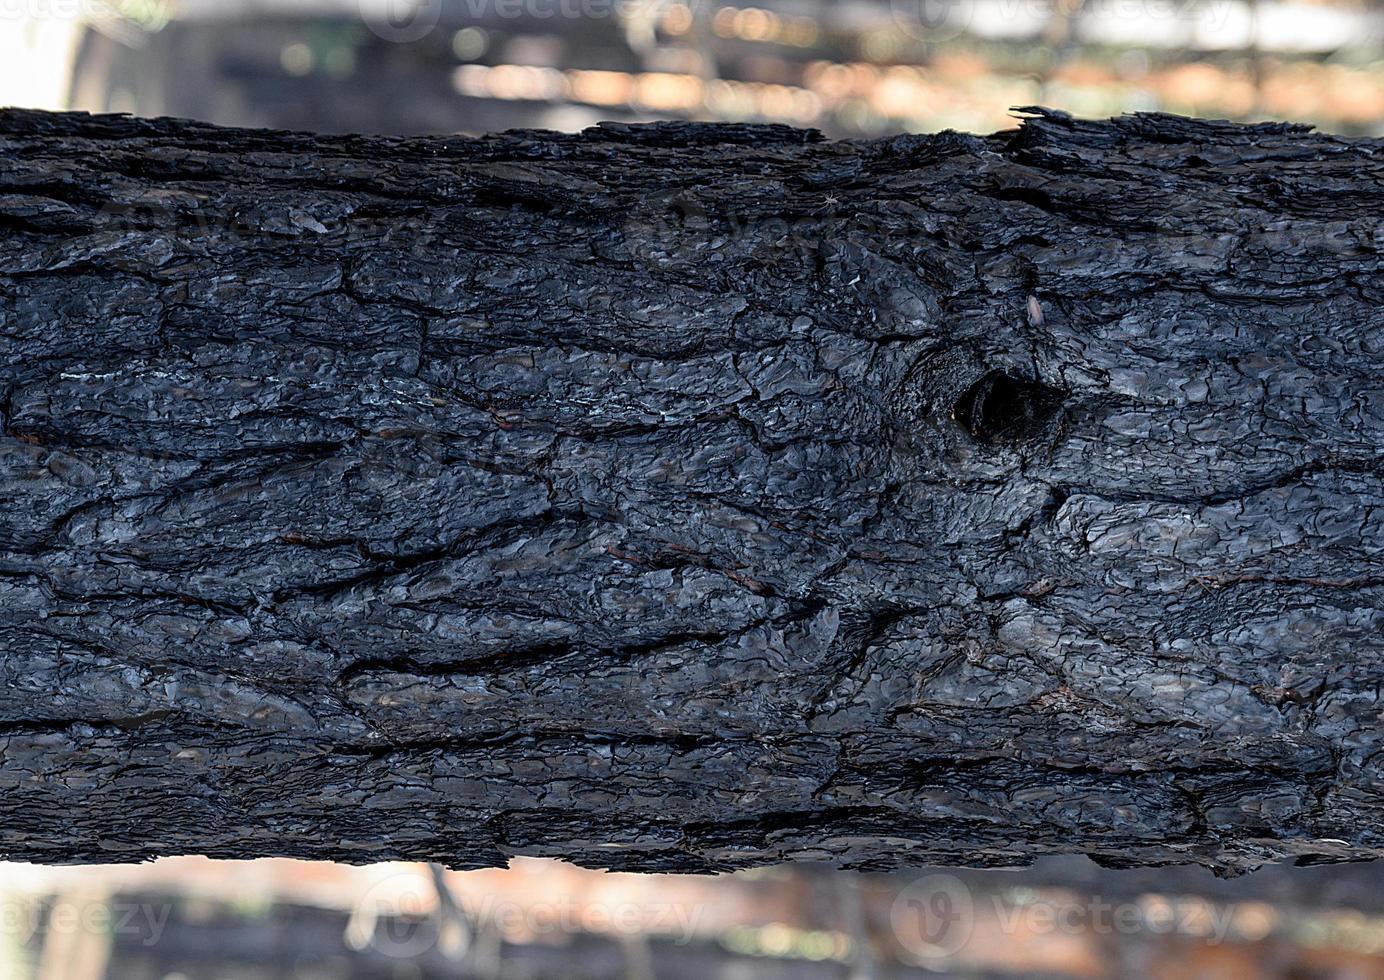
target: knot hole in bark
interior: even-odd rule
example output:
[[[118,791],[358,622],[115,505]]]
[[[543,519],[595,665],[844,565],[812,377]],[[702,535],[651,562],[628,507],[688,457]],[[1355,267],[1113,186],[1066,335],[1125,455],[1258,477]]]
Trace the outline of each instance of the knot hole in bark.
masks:
[[[1062,392],[1040,382],[1017,378],[997,370],[986,373],[963,393],[954,406],[953,418],[977,440],[988,443],[1014,443],[1036,436],[1057,411],[1063,400]]]

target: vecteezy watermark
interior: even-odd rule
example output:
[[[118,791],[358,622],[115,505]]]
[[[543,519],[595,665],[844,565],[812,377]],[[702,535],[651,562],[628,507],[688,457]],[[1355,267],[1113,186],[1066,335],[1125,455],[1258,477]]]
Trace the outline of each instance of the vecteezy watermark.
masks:
[[[330,238],[334,243],[383,248],[400,255],[431,256],[439,246],[439,225],[427,213],[357,215],[350,209],[343,213],[320,213],[274,202],[233,202],[219,210],[212,210],[188,196],[153,189],[136,190],[133,194],[106,201],[88,215],[92,234],[108,236],[105,247],[89,241],[89,247],[114,249],[117,236],[140,236],[171,254],[175,250],[195,249],[199,243],[214,242],[222,245],[290,238],[311,242],[319,238]]]
[[[173,908],[172,903],[138,902],[119,900],[81,902],[63,898],[37,899],[29,900],[11,897],[0,900],[0,935],[22,942],[41,932],[49,936],[64,934],[85,933],[115,936],[151,947],[161,940]]]
[[[696,267],[710,251],[737,252],[753,250],[759,260],[768,259],[783,266],[809,266],[834,249],[847,244],[876,240],[890,233],[878,215],[853,210],[828,193],[799,215],[788,217],[774,213],[742,213],[700,200],[695,189],[686,188],[648,199],[631,210],[620,227],[632,261],[642,267],[666,270]]]
[[[505,936],[543,937],[584,932],[630,936],[651,933],[679,942],[686,942],[693,938],[704,910],[700,904],[625,902],[581,902],[569,899],[519,903],[487,896],[465,904],[466,910],[478,925],[491,928]]]
[[[384,40],[397,43],[409,43],[420,40],[437,28],[442,16],[443,0],[357,0],[361,18],[371,31]]]
[[[1261,912],[1255,908],[1213,903],[1197,897],[1148,895],[1121,901],[1064,891],[1048,893],[1027,887],[977,895],[960,878],[947,874],[932,874],[915,881],[898,893],[891,908],[891,927],[900,945],[917,960],[939,960],[959,953],[980,934],[1014,936],[1079,935],[1181,935],[1216,945],[1242,933],[1249,938],[1262,938]]]
[[[0,0],[0,19],[67,20],[89,20],[101,17],[108,17],[117,12],[119,4],[113,0]]]
[[[492,21],[526,20],[530,21],[610,19],[647,21],[661,17],[675,0],[357,0],[360,17],[374,33],[386,41],[408,43],[420,40],[440,25],[445,5],[450,15],[469,24]],[[692,6],[700,6],[709,0],[693,0]]]
[[[969,942],[975,925],[975,910],[971,890],[956,877],[945,874],[933,874],[915,881],[897,895],[891,909],[891,925],[897,939],[906,950],[921,959],[934,959],[954,954]]]
[[[151,31],[159,30],[166,26],[171,15],[171,6],[168,0],[0,0],[0,20],[55,21],[71,21],[85,23],[109,23],[117,19]]]
[[[969,28],[974,12],[975,0],[890,0],[890,10],[894,24],[902,34],[916,41],[938,42],[956,39]]]
[[[489,933],[513,942],[528,942],[580,933],[620,936],[655,935],[681,944],[690,941],[699,930],[704,908],[702,904],[631,901],[609,902],[563,897],[518,902],[495,895],[449,894],[444,902],[436,880],[412,870],[390,874],[372,885],[358,900],[347,925],[345,939],[353,949],[370,949],[392,958],[416,958],[437,948],[454,957],[462,955],[475,933]]]
[[[403,959],[415,958],[428,952],[442,942],[446,925],[443,919],[444,911],[433,882],[421,874],[405,872],[389,875],[372,885],[356,902],[345,931],[345,940],[351,948],[359,950],[370,948],[386,956]]]

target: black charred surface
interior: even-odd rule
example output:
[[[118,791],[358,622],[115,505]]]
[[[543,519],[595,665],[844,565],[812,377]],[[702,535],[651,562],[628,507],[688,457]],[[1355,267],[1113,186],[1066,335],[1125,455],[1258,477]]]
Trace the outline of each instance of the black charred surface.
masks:
[[[471,867],[536,853],[618,868],[704,870],[803,858],[865,868],[918,863],[1015,863],[1040,852],[1082,850],[1109,864],[1196,860],[1228,872],[1272,858],[1312,861],[1384,855],[1384,459],[1384,143],[1144,114],[1101,123],[1038,112],[1015,133],[831,143],[788,128],[676,125],[432,140],[319,137],[178,122],[0,112],[0,650],[0,851],[33,861],[134,859],[162,853],[430,859]]]

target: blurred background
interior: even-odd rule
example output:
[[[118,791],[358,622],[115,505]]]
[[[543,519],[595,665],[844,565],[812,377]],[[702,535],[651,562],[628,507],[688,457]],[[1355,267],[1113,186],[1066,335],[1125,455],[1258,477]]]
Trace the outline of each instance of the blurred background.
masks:
[[[408,134],[471,133],[524,126],[576,130],[601,121],[664,118],[787,122],[850,137],[956,128],[984,133],[1013,126],[1010,107],[1040,103],[1092,116],[1153,109],[1232,119],[1290,118],[1343,134],[1384,135],[1384,6],[1362,0],[756,0],[756,5],[662,0],[0,0],[0,105],[186,116],[231,125]],[[516,859],[509,869],[461,873],[412,863],[359,867],[286,861],[224,862],[182,857],[140,866],[53,868],[0,864],[0,980],[277,980],[483,978],[878,978],[913,977],[1384,978],[1384,866],[1273,867],[1224,881],[1196,868],[1110,871],[1074,855],[1013,871],[922,870],[898,875],[840,873],[804,866],[709,877],[610,875],[545,860]]]
[[[1009,107],[1040,103],[1092,116],[1153,109],[1230,119],[1289,118],[1346,134],[1384,135],[1384,6],[1373,0],[752,0],[735,5],[695,0],[0,0],[0,104],[186,116],[226,124],[409,134],[471,132],[520,127],[579,129],[603,119],[635,120],[661,117],[792,122],[842,137],[955,128],[988,133],[1011,125]]]
[[[704,877],[604,873],[539,859],[515,859],[507,869],[450,873],[432,865],[390,864],[361,867],[282,860],[232,862],[180,857],[142,866],[74,868],[0,867],[0,976],[49,980],[259,980],[576,978],[766,980],[874,980],[949,977],[986,978],[1376,978],[1384,976],[1384,902],[1378,865],[1266,869],[1226,882],[1193,867],[1113,872],[1079,857],[1054,857],[1021,871],[936,870],[897,875],[857,874],[801,866]]]

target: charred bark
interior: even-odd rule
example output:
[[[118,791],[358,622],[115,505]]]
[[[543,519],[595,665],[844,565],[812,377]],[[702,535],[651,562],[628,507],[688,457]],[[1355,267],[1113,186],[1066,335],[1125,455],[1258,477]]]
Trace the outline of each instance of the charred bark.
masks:
[[[1196,860],[1229,871],[1271,859],[1332,860],[1384,855],[1380,699],[1384,668],[1384,273],[1384,142],[1150,115],[1087,123],[1036,109],[1017,132],[834,143],[785,128],[675,124],[459,139],[334,138],[112,117],[0,113],[0,494],[0,851],[34,861],[135,859],[162,853],[428,859],[469,867],[534,853],[620,868],[702,870],[801,858],[863,868],[926,863],[1011,864],[1042,852],[1079,850],[1116,864]]]

